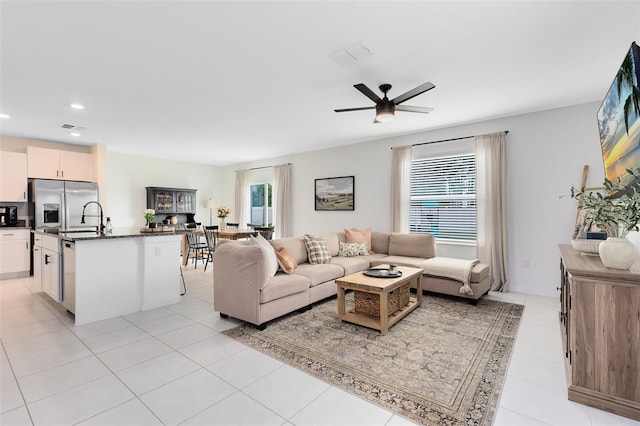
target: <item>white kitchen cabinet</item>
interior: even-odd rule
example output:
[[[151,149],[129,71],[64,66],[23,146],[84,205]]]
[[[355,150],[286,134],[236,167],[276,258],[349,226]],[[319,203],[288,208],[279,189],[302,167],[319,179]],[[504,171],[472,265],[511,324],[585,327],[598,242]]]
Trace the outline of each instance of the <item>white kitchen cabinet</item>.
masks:
[[[28,275],[30,270],[30,237],[28,229],[19,229],[13,228],[11,229],[4,229],[0,231],[0,276],[7,278],[24,275]]]
[[[60,283],[59,276],[60,268],[59,255],[52,251],[42,247],[42,265],[41,269],[42,285],[42,290],[57,302],[61,302],[60,293]]]
[[[61,302],[60,259],[60,254],[59,241],[57,237],[53,237],[46,235],[40,235],[41,241],[41,289],[57,302]]]
[[[27,189],[28,185],[27,178],[27,154],[18,152],[0,151],[0,201],[7,202],[27,202]]]
[[[75,152],[36,147],[27,147],[28,178],[34,178],[55,179],[94,182],[92,155],[87,153]]]
[[[42,291],[42,246],[40,237],[38,234],[34,234],[33,251],[33,273],[35,284],[36,289]]]

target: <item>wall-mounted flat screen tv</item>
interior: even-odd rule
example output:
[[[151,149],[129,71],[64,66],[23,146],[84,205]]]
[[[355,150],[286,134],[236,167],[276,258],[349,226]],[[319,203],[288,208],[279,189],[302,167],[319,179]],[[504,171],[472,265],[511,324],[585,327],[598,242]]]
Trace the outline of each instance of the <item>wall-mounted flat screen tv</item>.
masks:
[[[640,167],[640,49],[634,41],[630,47],[600,108],[597,115],[606,178],[615,182],[619,177],[624,184],[628,184],[631,177],[625,170]]]

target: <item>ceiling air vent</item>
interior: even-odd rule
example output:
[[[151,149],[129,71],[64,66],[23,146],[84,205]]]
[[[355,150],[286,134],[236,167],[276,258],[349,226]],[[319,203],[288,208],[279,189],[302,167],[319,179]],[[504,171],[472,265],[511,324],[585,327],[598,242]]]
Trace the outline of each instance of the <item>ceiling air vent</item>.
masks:
[[[86,127],[84,127],[68,124],[63,124],[61,127],[64,129],[79,131],[87,130],[86,129]]]

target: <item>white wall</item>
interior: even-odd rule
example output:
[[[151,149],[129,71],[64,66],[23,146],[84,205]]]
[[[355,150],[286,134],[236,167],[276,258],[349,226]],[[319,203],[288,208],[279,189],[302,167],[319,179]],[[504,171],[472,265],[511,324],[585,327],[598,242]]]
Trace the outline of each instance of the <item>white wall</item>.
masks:
[[[111,217],[114,227],[125,226],[144,226],[143,211],[146,207],[146,186],[153,186],[177,188],[197,189],[196,198],[197,209],[195,217],[196,221],[209,225],[210,211],[203,206],[210,197],[217,201],[222,187],[219,168],[205,165],[150,158],[132,155],[107,152],[107,171],[109,210],[104,214]],[[214,213],[214,224],[217,222]]]
[[[559,277],[557,244],[570,242],[575,218],[575,201],[568,197],[571,185],[579,185],[584,164],[591,165],[588,186],[599,186],[604,176],[597,126],[596,115],[600,103],[590,103],[576,106],[469,124],[427,132],[334,148],[223,168],[221,177],[225,184],[221,196],[225,204],[234,206],[234,170],[292,162],[293,198],[293,235],[338,230],[344,227],[368,227],[382,231],[390,231],[390,187],[391,147],[508,130],[507,143],[508,168],[507,175],[509,264],[511,291],[555,296]],[[355,175],[355,210],[351,212],[314,212],[314,178]],[[440,255],[451,255],[451,247],[437,247]],[[469,252],[463,253],[460,257],[470,257]]]
[[[465,136],[508,130],[508,236],[511,291],[555,296],[559,277],[557,244],[570,242],[575,216],[575,201],[568,197],[570,186],[580,184],[583,166],[587,163],[591,168],[587,186],[599,186],[604,176],[598,136],[596,116],[599,102],[468,124],[421,133],[276,158],[221,168],[107,152],[107,188],[109,204],[106,214],[112,217],[115,226],[143,226],[142,212],[146,206],[146,186],[197,188],[197,220],[208,223],[209,213],[202,205],[211,196],[217,205],[234,206],[235,170],[292,162],[293,235],[336,230],[346,227],[368,227],[382,231],[390,231],[390,183],[391,147]],[[355,175],[355,210],[348,212],[318,212],[314,210],[314,179],[346,175]],[[255,182],[264,181],[269,168],[252,172]],[[453,255],[453,247],[438,246],[440,255]],[[475,253],[455,252],[461,257],[473,257]],[[640,235],[631,235],[630,239],[640,244]]]

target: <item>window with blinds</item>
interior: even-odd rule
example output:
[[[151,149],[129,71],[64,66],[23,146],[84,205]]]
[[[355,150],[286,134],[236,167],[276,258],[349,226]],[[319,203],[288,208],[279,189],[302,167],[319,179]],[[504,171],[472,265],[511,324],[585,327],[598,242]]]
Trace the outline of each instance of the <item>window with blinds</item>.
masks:
[[[410,233],[432,233],[438,240],[475,242],[477,234],[476,213],[476,191],[475,154],[463,154],[438,157],[414,159],[412,163],[411,182]]]

